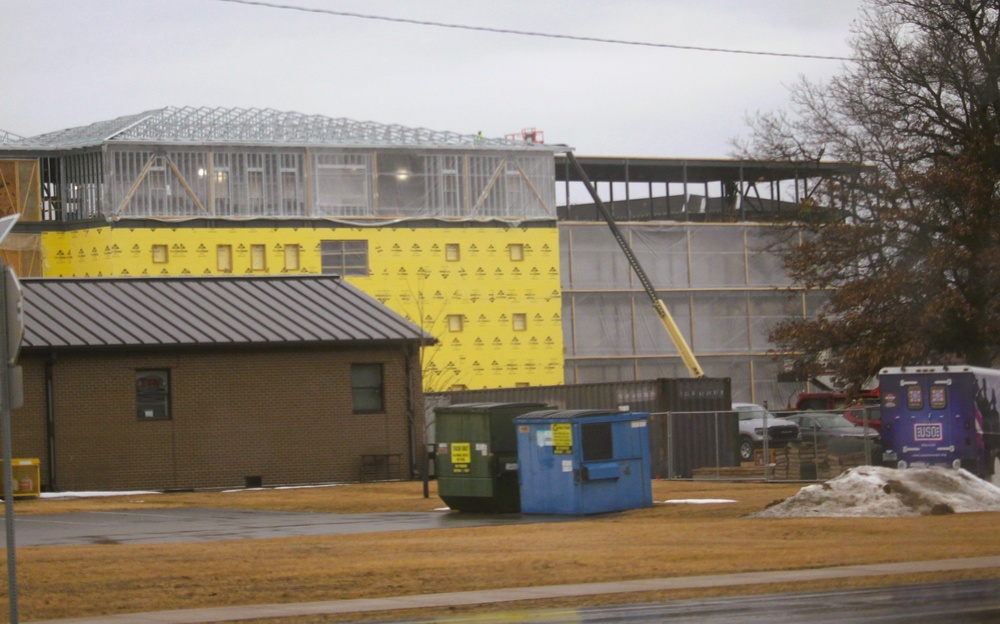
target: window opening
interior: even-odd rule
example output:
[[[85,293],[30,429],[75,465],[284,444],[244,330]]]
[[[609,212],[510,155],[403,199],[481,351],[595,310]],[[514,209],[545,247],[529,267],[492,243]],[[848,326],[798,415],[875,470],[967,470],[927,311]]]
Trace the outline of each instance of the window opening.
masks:
[[[260,216],[265,214],[265,201],[264,178],[264,173],[263,169],[250,169],[247,173],[247,190],[250,214],[256,216]]]
[[[217,245],[217,267],[218,271],[227,273],[232,272],[233,268],[232,259],[232,245]]]
[[[456,243],[449,243],[445,245],[445,257],[446,261],[460,261],[460,245]]]
[[[295,215],[300,214],[300,195],[298,183],[298,175],[296,170],[282,170],[281,175],[281,186],[282,210],[284,215]]]
[[[219,168],[214,171],[214,186],[215,208],[215,214],[220,215],[228,215],[232,214],[230,183],[230,175],[228,169],[223,168]]]
[[[152,261],[158,264],[167,263],[169,259],[168,246],[164,244],[154,244],[152,247]]]
[[[523,261],[524,257],[524,248],[523,244],[517,243],[513,244],[510,244],[508,248],[511,261]]]
[[[298,271],[300,268],[300,249],[298,244],[289,244],[284,246],[284,267],[286,271]]]
[[[250,249],[251,253],[251,270],[256,271],[262,271],[266,270],[266,247],[262,244],[252,244]]]
[[[523,313],[514,313],[512,316],[512,323],[514,331],[525,331],[527,328],[527,315]]]
[[[459,332],[463,331],[463,316],[454,314],[447,316],[448,328],[450,332]]]
[[[351,364],[351,374],[353,413],[378,413],[384,411],[383,394],[383,366],[379,364]]]
[[[321,273],[345,276],[369,276],[368,255],[368,241],[360,240],[331,240],[329,241],[321,241]]]
[[[137,370],[135,376],[137,416],[138,420],[170,420],[170,385],[169,370],[163,369]]]

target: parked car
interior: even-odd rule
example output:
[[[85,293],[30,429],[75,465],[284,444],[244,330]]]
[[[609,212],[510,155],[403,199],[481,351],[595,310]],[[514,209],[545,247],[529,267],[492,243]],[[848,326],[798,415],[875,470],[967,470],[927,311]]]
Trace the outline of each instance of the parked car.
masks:
[[[843,409],[848,406],[849,395],[839,392],[814,392],[810,393],[800,393],[796,396],[794,402],[790,400],[788,404],[788,410],[798,412],[814,410],[822,411]],[[879,388],[863,391],[854,398],[857,402],[878,405],[880,398]]]
[[[787,419],[796,423],[799,427],[801,441],[822,445],[826,445],[829,451],[837,453],[864,452],[867,443],[870,449],[879,443],[879,432],[870,427],[866,428],[855,424],[846,418],[843,414],[828,412],[812,412],[788,416]]]
[[[767,443],[769,448],[780,448],[799,438],[799,428],[797,424],[774,415],[760,405],[749,403],[733,403],[732,410],[738,413],[739,427],[739,455],[741,461],[751,461],[754,456],[754,449],[763,448],[765,439],[764,428],[767,428]]]
[[[850,407],[844,413],[844,418],[858,426],[867,426],[881,434],[881,414],[879,405],[858,404]]]

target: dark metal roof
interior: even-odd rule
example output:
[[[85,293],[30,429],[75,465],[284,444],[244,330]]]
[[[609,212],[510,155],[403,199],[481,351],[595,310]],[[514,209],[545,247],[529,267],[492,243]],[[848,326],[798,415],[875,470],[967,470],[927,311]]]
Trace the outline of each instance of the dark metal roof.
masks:
[[[582,418],[599,416],[604,417],[615,417],[625,415],[630,413],[611,410],[579,409],[562,410],[556,409],[554,410],[543,410],[531,412],[522,415],[515,418],[515,421],[526,420],[572,420]]]
[[[815,162],[769,161],[726,159],[683,159],[627,157],[577,156],[578,160],[592,182],[666,182],[673,183],[746,182],[775,181],[847,175],[858,173],[864,168],[856,164],[837,162]],[[570,165],[566,156],[556,155],[556,181],[580,181],[579,175]]]
[[[550,408],[549,404],[534,402],[521,403],[515,402],[476,402],[474,403],[463,403],[437,407],[434,409],[435,413],[488,413],[496,411],[516,409],[539,410],[543,408]]]
[[[46,348],[166,346],[308,345],[338,345],[374,341],[421,341],[427,345],[436,341],[431,335],[337,276],[265,276],[257,277],[100,278],[47,278],[22,280],[25,328],[22,348]]]

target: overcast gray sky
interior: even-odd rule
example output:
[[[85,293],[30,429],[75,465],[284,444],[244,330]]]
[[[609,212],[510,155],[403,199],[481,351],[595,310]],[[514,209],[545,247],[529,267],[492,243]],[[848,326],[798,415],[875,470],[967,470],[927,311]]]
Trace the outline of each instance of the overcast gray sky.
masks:
[[[578,154],[713,158],[730,156],[729,138],[744,132],[747,113],[785,107],[788,86],[801,75],[820,81],[840,71],[841,61],[705,52],[576,41],[414,25],[207,0],[0,0],[3,27],[0,55],[5,61],[0,109],[0,129],[29,136],[166,106],[257,107],[434,129],[498,137],[531,126],[543,131],[546,142],[570,144]],[[366,0],[267,0],[277,4],[503,29],[689,46],[850,57],[847,40],[861,0]]]

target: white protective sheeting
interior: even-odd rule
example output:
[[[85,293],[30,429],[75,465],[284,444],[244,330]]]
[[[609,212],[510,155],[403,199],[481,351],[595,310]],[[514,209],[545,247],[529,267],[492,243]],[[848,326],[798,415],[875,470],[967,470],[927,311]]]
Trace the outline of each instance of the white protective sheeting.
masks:
[[[784,270],[780,254],[798,235],[787,227],[756,224],[711,224],[676,222],[618,224],[708,377],[732,377],[733,398],[783,406],[791,390],[776,381],[784,363],[775,360],[769,335],[778,322],[802,317],[821,303],[824,295],[791,288],[791,281]],[[564,339],[566,347],[566,384],[688,376],[676,349],[606,223],[560,222],[562,264]]]

